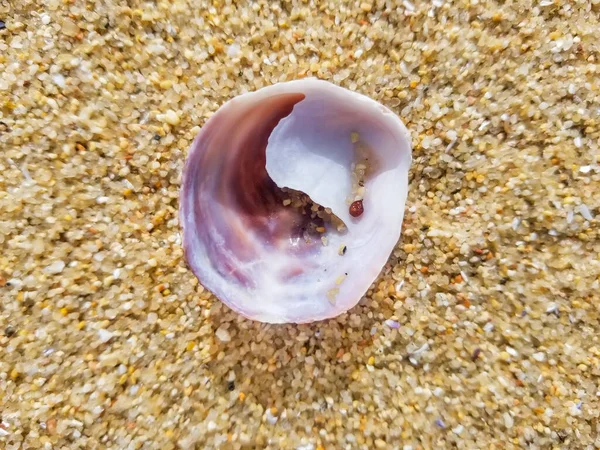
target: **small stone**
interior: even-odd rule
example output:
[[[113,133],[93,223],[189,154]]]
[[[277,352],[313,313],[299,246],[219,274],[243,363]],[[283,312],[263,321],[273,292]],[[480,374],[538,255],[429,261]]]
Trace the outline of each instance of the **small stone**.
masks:
[[[267,408],[265,415],[266,419],[269,424],[274,425],[277,423],[278,419],[278,417],[272,412],[272,408]]]
[[[231,58],[235,58],[239,56],[240,54],[240,46],[236,44],[231,44],[227,49],[227,56]]]
[[[46,428],[47,432],[51,435],[53,435],[56,433],[57,421],[55,418],[51,418],[46,421]]]
[[[535,352],[537,353],[533,353],[532,356],[535,360],[539,362],[543,362],[545,359],[545,354],[542,352]]]
[[[98,336],[101,343],[105,343],[109,341],[114,335],[111,331],[104,329],[99,329],[98,332]]]
[[[500,359],[504,361],[509,361],[511,358],[511,356],[508,352],[504,351],[500,353]]]
[[[361,200],[357,200],[352,203],[349,208],[349,212],[352,217],[358,217],[362,215],[364,211],[363,201]]]
[[[462,425],[458,425],[452,429],[452,432],[457,435],[461,435],[464,430],[464,426]]]
[[[80,30],[76,23],[72,20],[68,18],[65,18],[62,23],[61,31],[66,35],[70,37],[75,37],[80,31]]]
[[[231,340],[231,336],[229,332],[226,328],[220,327],[216,330],[215,336],[221,341],[224,342],[230,342]]]
[[[51,274],[56,274],[61,273],[64,269],[66,265],[64,261],[60,260],[58,260],[53,262],[44,269],[46,273]]]
[[[53,75],[52,79],[55,84],[61,88],[65,88],[66,86],[66,81],[64,75],[63,75],[59,73],[54,75]]]
[[[174,111],[170,109],[163,114],[160,114],[157,116],[158,120],[164,123],[174,126],[178,125],[180,122],[180,118],[178,114]]]

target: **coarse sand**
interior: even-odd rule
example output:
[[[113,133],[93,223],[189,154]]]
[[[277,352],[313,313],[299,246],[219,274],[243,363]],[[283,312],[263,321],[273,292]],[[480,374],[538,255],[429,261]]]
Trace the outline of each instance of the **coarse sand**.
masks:
[[[600,0],[458,0],[276,1],[0,0],[0,449],[404,449],[600,449],[600,261],[599,219],[600,215]],[[396,112],[411,131],[414,159],[402,238],[380,277],[357,307],[336,319],[307,325],[272,326],[245,320],[225,307],[199,284],[184,262],[177,214],[181,171],[191,141],[208,117],[233,96],[274,83],[310,76],[318,77],[373,97]]]

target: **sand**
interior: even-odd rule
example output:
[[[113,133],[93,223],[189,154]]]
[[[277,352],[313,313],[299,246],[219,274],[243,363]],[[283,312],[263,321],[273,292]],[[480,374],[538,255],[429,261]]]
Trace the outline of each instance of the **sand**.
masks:
[[[599,405],[600,389],[599,255],[600,165],[599,1],[527,0],[304,2],[158,1],[0,0],[0,449],[299,449],[600,449]],[[394,110],[411,131],[414,158],[402,238],[379,279],[357,306],[337,319],[305,325],[266,325],[245,320],[223,305],[199,284],[184,262],[177,214],[181,169],[192,140],[207,118],[232,96],[274,83],[310,76],[321,78],[370,96]]]

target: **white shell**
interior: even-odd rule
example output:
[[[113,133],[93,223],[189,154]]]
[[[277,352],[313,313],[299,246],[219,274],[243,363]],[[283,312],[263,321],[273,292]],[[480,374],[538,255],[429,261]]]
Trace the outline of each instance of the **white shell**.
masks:
[[[271,323],[302,323],[334,317],[356,305],[383,268],[400,235],[406,197],[411,154],[409,134],[399,118],[386,107],[364,96],[317,79],[306,79],[273,85],[235,98],[224,105],[207,122],[192,145],[184,172],[180,209],[185,253],[190,267],[202,283],[225,303],[248,318]],[[347,225],[347,232],[340,233],[329,225],[326,234],[328,245],[324,246],[320,241],[308,244],[297,235],[298,218],[279,203],[272,180],[280,187],[288,187],[305,193],[315,202],[330,209]],[[363,214],[356,218],[349,216],[347,200],[350,191],[354,151],[350,136],[354,131],[368,144],[376,160],[376,170],[367,180]],[[338,254],[341,245],[348,247],[344,255]]]

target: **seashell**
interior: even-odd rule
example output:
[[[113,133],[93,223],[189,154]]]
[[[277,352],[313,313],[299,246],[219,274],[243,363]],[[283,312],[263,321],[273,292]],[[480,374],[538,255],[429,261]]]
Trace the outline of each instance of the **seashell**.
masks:
[[[303,323],[335,317],[356,305],[379,274],[400,237],[411,159],[410,135],[400,119],[389,109],[367,97],[321,80],[306,79],[273,85],[236,97],[225,104],[206,122],[193,143],[184,168],[180,206],[180,219],[183,229],[183,245],[187,262],[202,284],[231,308],[250,319],[272,323]]]

